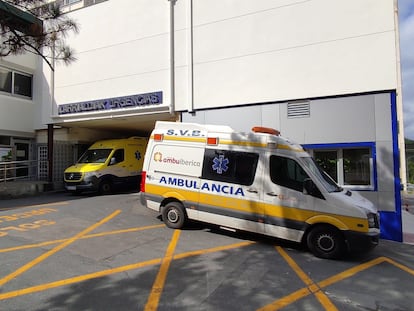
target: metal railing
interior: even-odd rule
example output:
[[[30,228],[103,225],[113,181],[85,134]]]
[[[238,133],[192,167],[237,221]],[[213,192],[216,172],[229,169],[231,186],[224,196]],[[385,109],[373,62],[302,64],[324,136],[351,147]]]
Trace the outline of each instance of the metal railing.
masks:
[[[0,182],[4,182],[22,180],[37,180],[37,176],[39,161],[35,160],[28,160],[24,161],[14,161],[0,162]]]

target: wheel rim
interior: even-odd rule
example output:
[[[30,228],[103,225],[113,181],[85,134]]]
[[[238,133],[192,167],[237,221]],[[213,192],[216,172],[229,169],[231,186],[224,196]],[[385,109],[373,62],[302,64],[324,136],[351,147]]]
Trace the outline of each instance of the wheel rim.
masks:
[[[176,223],[178,221],[179,217],[179,216],[176,210],[174,209],[170,209],[167,214],[168,220],[173,223]]]
[[[327,234],[323,234],[319,236],[317,240],[317,244],[318,248],[325,252],[329,252],[333,250],[335,247],[335,241],[333,237],[331,235]]]

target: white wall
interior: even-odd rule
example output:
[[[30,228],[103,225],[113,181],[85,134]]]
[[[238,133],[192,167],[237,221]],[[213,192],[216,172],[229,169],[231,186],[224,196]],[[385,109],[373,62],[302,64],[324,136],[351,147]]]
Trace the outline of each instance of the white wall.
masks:
[[[34,133],[34,124],[33,115],[37,106],[37,99],[35,95],[32,99],[27,99],[20,97],[10,95],[6,93],[0,93],[0,135],[19,135],[31,137]],[[33,54],[28,53],[24,55],[14,56],[10,56],[0,59],[0,66],[4,66],[11,69],[34,75],[34,85],[36,82],[37,76],[35,73],[38,58]]]
[[[353,0],[343,1],[321,0],[263,0],[259,1],[243,0],[193,0],[194,62],[194,108],[204,108],[226,106],[354,93],[397,88],[396,55],[393,0]],[[188,84],[184,81],[188,76],[184,67],[189,63],[185,42],[187,37],[186,30],[178,31],[176,45],[179,80],[178,85],[184,93]],[[177,109],[186,110],[189,104],[185,95],[177,93]],[[187,1],[178,1],[176,9],[180,17],[188,13]]]
[[[80,26],[80,31],[78,35],[73,35],[66,41],[75,50],[77,61],[68,66],[60,65],[56,67],[55,84],[55,97],[57,105],[62,104],[159,91],[164,91],[164,98],[168,99],[169,78],[169,1],[139,0],[117,0],[105,2],[69,13],[70,17],[74,19]]]

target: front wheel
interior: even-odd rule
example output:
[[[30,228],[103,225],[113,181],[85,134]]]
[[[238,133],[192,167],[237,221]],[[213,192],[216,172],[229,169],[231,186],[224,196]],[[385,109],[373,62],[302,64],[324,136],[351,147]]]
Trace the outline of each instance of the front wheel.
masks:
[[[162,218],[167,227],[175,229],[179,229],[183,227],[185,223],[186,219],[186,215],[184,209],[184,208],[181,203],[175,202],[171,202],[166,205],[163,209],[162,214]]]
[[[311,252],[317,257],[328,259],[335,259],[340,257],[344,254],[346,247],[344,239],[340,231],[334,227],[328,226],[317,226],[310,231],[307,237],[307,245]]]
[[[110,194],[112,191],[112,185],[110,181],[108,180],[102,180],[99,186],[99,194],[104,195]]]

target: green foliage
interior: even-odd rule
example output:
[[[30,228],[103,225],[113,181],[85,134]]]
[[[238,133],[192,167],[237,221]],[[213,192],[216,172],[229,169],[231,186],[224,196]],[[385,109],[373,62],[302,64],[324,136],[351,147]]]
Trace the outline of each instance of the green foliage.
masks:
[[[67,64],[75,60],[73,51],[66,45],[65,40],[66,36],[71,32],[78,32],[78,25],[66,15],[61,12],[60,7],[56,2],[52,2],[45,0],[0,0],[1,9],[0,14],[0,57],[5,57],[9,55],[17,55],[29,52],[34,53],[42,57],[53,71],[53,61],[60,60]],[[25,16],[34,22],[22,22],[22,20],[15,17],[20,15]]]

